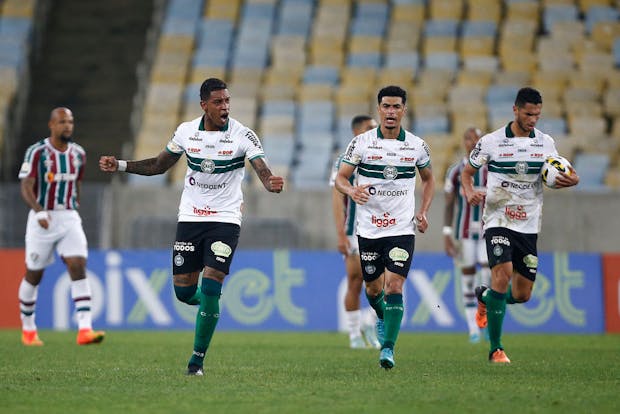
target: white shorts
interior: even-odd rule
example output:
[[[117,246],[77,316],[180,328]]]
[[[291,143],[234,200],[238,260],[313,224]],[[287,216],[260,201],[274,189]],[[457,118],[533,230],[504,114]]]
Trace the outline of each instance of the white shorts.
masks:
[[[48,229],[45,229],[40,226],[35,216],[35,212],[30,210],[28,217],[25,240],[25,255],[26,267],[30,270],[41,270],[48,266],[54,262],[54,248],[61,257],[88,257],[88,250],[87,241],[82,226],[82,222],[78,212],[74,210],[54,211],[48,211],[51,218]]]
[[[349,241],[349,245],[350,245],[348,254],[351,255],[360,255],[357,235],[349,235],[351,236],[346,236]]]
[[[458,245],[459,253],[455,260],[459,268],[469,267],[473,267],[477,264],[488,266],[488,262],[485,239],[483,238],[478,240],[468,239],[463,239],[459,240]]]

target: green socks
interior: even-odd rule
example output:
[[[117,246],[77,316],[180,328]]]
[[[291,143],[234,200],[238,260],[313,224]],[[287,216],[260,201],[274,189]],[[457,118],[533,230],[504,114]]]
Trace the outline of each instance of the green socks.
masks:
[[[490,344],[490,350],[493,351],[502,347],[501,340],[502,327],[505,314],[507,294],[497,292],[491,289],[487,289],[483,295],[483,299],[486,304],[487,309],[488,329]]]
[[[375,311],[379,319],[384,319],[384,313],[386,306],[384,300],[384,291],[381,291],[381,292],[378,296],[374,297],[369,296],[367,292],[366,295],[368,301],[370,305]]]
[[[206,352],[211,340],[220,316],[219,311],[219,299],[221,294],[222,284],[212,279],[203,279],[202,284],[202,289],[199,309],[197,313],[195,331],[194,346],[192,355],[188,364],[202,366]]]
[[[201,290],[197,288],[197,285],[189,286],[176,286],[175,284],[174,288],[175,294],[178,300],[187,304],[192,305],[196,305],[200,303]]]
[[[403,300],[402,294],[390,294],[386,296],[385,316],[384,320],[385,326],[385,337],[383,345],[383,348],[389,348],[393,350],[399,333],[404,311]]]
[[[510,284],[508,287],[508,290],[506,294],[506,303],[508,304],[523,303],[523,301],[517,300],[512,296],[512,287]]]

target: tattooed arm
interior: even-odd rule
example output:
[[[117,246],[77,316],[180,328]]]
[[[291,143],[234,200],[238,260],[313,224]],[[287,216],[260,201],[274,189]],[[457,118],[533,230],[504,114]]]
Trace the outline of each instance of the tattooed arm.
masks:
[[[163,174],[177,162],[180,157],[165,150],[156,157],[135,161],[126,161],[126,168],[124,171],[135,174],[149,176]],[[100,170],[107,172],[114,172],[119,171],[119,161],[113,156],[101,156],[99,162]]]
[[[282,191],[284,182],[283,178],[278,176],[274,176],[262,157],[258,157],[253,159],[250,161],[257,175],[263,184],[267,191],[272,192],[278,193]]]

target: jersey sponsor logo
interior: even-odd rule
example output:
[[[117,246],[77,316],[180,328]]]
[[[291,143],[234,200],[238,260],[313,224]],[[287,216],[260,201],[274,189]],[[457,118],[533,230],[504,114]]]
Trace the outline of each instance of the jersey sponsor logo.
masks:
[[[404,249],[398,247],[394,247],[389,251],[388,255],[391,260],[395,262],[400,262],[407,261],[409,257],[409,253]]]
[[[362,261],[368,261],[370,262],[378,259],[379,257],[379,253],[377,252],[361,252],[360,255],[360,257]]]
[[[188,148],[187,151],[188,153],[197,154],[195,153],[200,153],[201,149],[199,148]]]
[[[387,152],[386,155],[389,156],[396,156],[399,155],[394,152]]]
[[[233,150],[221,150],[223,151],[219,151],[218,154],[220,156],[231,156],[233,154]]]
[[[479,141],[470,153],[470,158],[471,160],[475,160],[479,157],[481,150],[481,145]]]
[[[353,158],[354,151],[357,144],[357,138],[354,138],[350,143],[345,154],[343,158],[352,161],[354,161]]]
[[[413,163],[415,162],[415,158],[413,157],[401,157],[400,160],[400,162],[407,163]]]
[[[232,254],[232,249],[230,246],[225,243],[221,241],[217,241],[211,244],[211,251],[217,256],[227,258]]]
[[[255,135],[253,131],[249,130],[248,130],[245,135],[246,138],[252,142],[254,146],[260,149],[262,149],[262,148],[257,136]]]
[[[206,173],[212,173],[215,169],[215,164],[213,160],[208,159],[204,159],[201,163],[200,165],[201,171],[205,172]]]
[[[175,142],[171,140],[170,140],[167,145],[168,150],[174,153],[178,153],[183,151],[183,149]]]
[[[209,216],[217,214],[217,211],[213,210],[212,210],[207,206],[204,208],[198,208],[194,206],[193,207],[193,213],[198,216]]]
[[[385,179],[392,180],[396,179],[398,175],[398,171],[396,167],[394,166],[386,166],[383,171],[383,175]]]
[[[510,241],[507,237],[499,235],[494,235],[496,236],[492,236],[491,241],[490,240],[491,245],[502,245],[511,246]]]
[[[182,251],[193,252],[195,251],[195,247],[191,242],[175,241],[174,245],[173,246],[173,251],[182,252]]]
[[[518,205],[515,209],[510,206],[506,206],[505,209],[505,214],[509,219],[516,220],[527,220],[527,213],[524,209],[524,205]]]
[[[202,137],[201,139],[200,136],[199,132],[195,132],[194,135],[189,137],[188,139],[191,141],[202,141]]]
[[[374,215],[371,216],[371,224],[379,228],[385,228],[390,227],[396,225],[397,221],[396,218],[389,216],[391,215],[387,212],[383,214],[383,217],[378,217]]]
[[[368,148],[369,149],[382,149],[383,147],[379,145],[377,140],[373,140],[371,144]]]
[[[45,174],[45,180],[48,182],[73,181],[77,179],[77,174],[73,173],[57,173],[49,172]]]
[[[190,185],[195,186],[202,189],[212,190],[216,190],[225,189],[227,185],[227,183],[212,184],[201,183],[197,181],[194,177],[190,177],[188,181]]]
[[[208,149],[215,149],[215,145],[211,144],[205,144],[204,147]]]
[[[377,160],[381,160],[383,157],[380,155],[372,155],[368,157],[368,160],[373,161]]]
[[[540,158],[544,157],[544,154],[542,153],[531,153],[530,156],[534,158]]]
[[[503,158],[511,157],[515,154],[513,153],[502,153],[498,155],[500,156],[498,157]]]
[[[423,144],[423,148],[427,156],[430,156],[430,149],[428,145],[424,142]]]
[[[506,188],[521,190],[525,190],[535,188],[537,184],[533,183],[517,183],[506,181],[502,181],[501,186],[501,187]]]
[[[528,171],[528,163],[525,161],[520,161],[516,163],[515,168],[517,174],[523,175],[527,173]]]
[[[530,271],[534,270],[538,265],[538,257],[532,254],[527,254],[523,259],[524,264],[529,268],[530,268]]]
[[[368,188],[369,195],[373,195],[387,197],[398,197],[407,196],[409,191],[408,189],[400,190],[378,190],[376,187],[372,186]]]
[[[233,142],[228,136],[224,138],[219,140],[220,143],[233,143]]]

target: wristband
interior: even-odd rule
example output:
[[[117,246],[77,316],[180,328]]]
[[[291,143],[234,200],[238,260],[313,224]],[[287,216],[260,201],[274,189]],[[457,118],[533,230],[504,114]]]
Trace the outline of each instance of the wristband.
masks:
[[[448,226],[443,226],[442,231],[442,233],[444,236],[448,236],[452,235],[452,227]]]
[[[121,172],[122,172],[126,171],[127,165],[127,161],[123,160],[118,160],[117,163],[118,163],[117,170]]]
[[[38,220],[49,220],[49,213],[45,210],[40,211],[35,213],[35,218]]]

